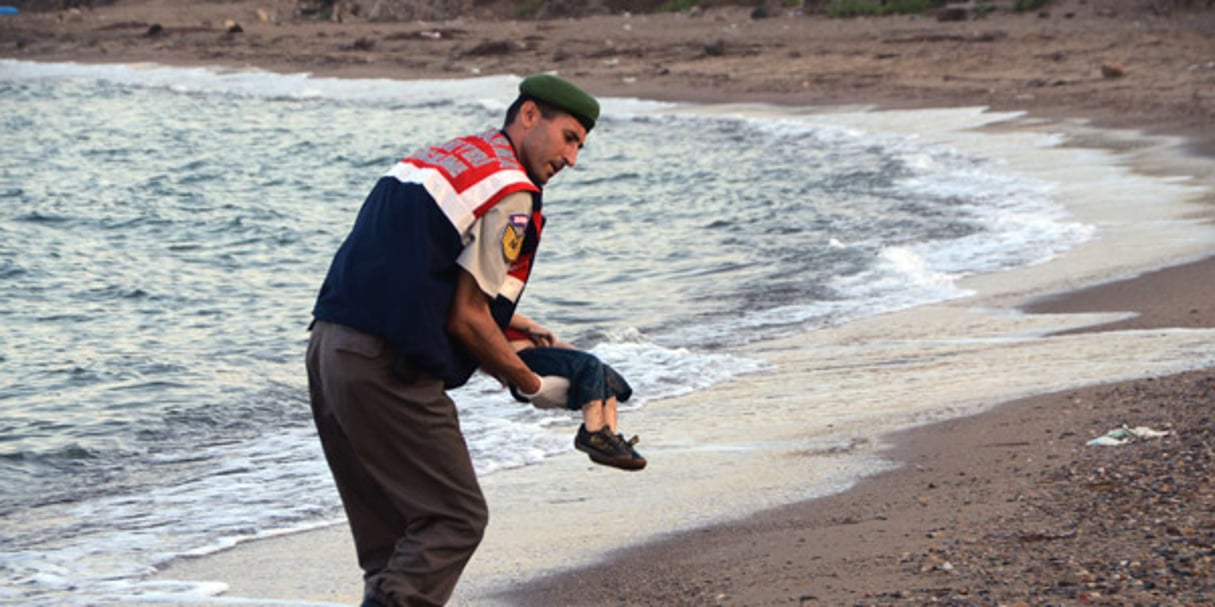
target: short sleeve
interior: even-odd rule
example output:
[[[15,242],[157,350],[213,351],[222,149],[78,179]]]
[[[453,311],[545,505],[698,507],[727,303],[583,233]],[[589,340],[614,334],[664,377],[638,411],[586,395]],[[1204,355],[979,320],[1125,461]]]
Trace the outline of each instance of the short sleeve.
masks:
[[[472,275],[483,292],[492,298],[498,294],[505,280],[508,270],[519,254],[528,223],[531,219],[532,195],[526,192],[517,192],[506,197],[473,223],[470,229],[471,241],[463,250],[457,260],[458,264]]]

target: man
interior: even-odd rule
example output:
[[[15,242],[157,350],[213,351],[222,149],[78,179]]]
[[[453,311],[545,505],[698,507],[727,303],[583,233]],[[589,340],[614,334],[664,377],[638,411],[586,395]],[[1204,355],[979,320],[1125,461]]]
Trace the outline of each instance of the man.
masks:
[[[540,188],[565,167],[572,166],[600,111],[596,100],[573,84],[550,74],[524,78],[502,129],[456,139],[406,157],[378,181],[364,203],[350,233],[337,252],[318,295],[306,361],[314,421],[348,517],[365,583],[364,607],[444,605],[481,538],[489,516],[458,421],[456,407],[445,391],[464,384],[479,365],[541,406],[553,407],[565,402],[568,381],[535,375],[519,358],[503,334],[529,276],[543,225]]]

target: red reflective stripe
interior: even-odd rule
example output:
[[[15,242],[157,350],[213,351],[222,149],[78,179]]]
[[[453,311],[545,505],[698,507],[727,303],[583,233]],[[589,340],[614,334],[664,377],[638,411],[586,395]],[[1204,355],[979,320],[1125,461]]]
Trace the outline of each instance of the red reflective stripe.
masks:
[[[475,217],[481,217],[486,213],[504,198],[512,194],[525,191],[530,192],[536,191],[529,187],[530,184],[516,183],[504,187],[501,189],[473,211]]]
[[[458,231],[463,234],[472,223],[508,195],[523,191],[539,193],[541,189],[533,183],[520,166],[508,139],[500,131],[491,131],[479,136],[461,137],[420,151],[404,159],[389,173],[404,182],[418,183],[424,186]]]
[[[511,342],[516,341],[530,341],[530,336],[525,332],[512,328],[507,327],[504,331],[507,340]]]
[[[509,142],[501,132],[492,131],[482,136],[466,136],[427,148],[401,161],[422,170],[434,170],[450,185],[452,193],[462,200],[460,205],[466,213],[470,207],[474,218],[479,218],[505,197],[519,191],[539,192],[540,188],[533,184],[516,160]],[[432,195],[448,213],[454,210],[448,207],[441,192],[431,191]],[[483,192],[475,189],[487,185],[492,190]],[[496,181],[485,184],[490,178]]]

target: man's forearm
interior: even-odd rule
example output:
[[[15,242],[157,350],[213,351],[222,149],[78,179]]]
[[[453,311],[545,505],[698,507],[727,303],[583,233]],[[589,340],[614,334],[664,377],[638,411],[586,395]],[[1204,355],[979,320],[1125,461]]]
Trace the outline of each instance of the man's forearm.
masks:
[[[456,340],[478,359],[485,370],[527,393],[533,393],[540,388],[540,378],[525,365],[515,352],[492,317],[487,297],[481,292],[474,279],[467,272],[461,271],[456,293],[447,321],[447,330]]]

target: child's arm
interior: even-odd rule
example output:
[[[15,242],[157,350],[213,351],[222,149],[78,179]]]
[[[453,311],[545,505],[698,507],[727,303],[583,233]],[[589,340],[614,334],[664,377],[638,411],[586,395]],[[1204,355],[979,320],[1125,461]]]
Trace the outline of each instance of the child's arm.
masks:
[[[549,347],[555,346],[558,343],[554,334],[552,331],[518,312],[515,312],[512,317],[509,323],[509,328],[517,330],[527,334],[532,341],[536,346]]]

